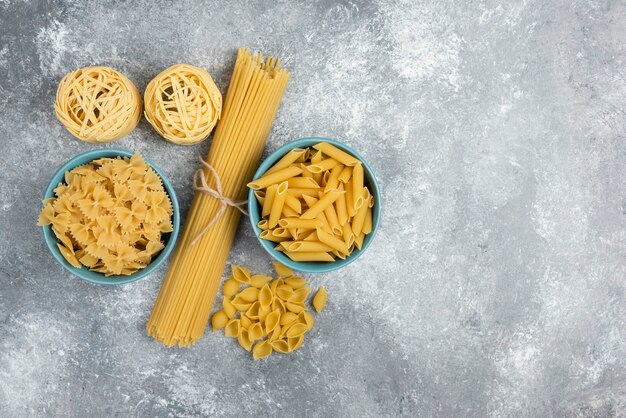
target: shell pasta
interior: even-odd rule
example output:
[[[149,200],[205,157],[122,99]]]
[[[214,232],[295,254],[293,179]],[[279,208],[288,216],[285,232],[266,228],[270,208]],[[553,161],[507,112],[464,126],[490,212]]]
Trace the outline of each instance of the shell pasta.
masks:
[[[287,153],[261,177],[247,184],[254,191],[259,205],[262,219],[257,225],[261,230],[258,237],[276,243],[275,249],[282,252],[294,262],[331,262],[348,257],[355,248],[361,249],[365,236],[372,232],[372,210],[374,199],[365,183],[363,164],[357,158],[327,142],[321,142],[308,149],[296,148]]]

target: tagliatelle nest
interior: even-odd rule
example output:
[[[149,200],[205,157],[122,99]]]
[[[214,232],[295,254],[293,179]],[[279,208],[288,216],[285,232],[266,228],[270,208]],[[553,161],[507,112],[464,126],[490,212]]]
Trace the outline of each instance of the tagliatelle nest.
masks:
[[[200,142],[208,137],[219,119],[222,107],[222,97],[219,90],[206,70],[189,65],[179,64],[171,67],[160,73],[148,84],[144,96],[146,118],[162,137],[171,142],[184,145],[190,145]]]
[[[61,81],[58,88],[54,107],[57,116],[71,134],[81,140],[92,143],[104,143],[117,140],[128,134],[135,128],[141,117],[142,99],[135,85],[126,77],[113,69],[105,67],[85,67],[67,74]]]

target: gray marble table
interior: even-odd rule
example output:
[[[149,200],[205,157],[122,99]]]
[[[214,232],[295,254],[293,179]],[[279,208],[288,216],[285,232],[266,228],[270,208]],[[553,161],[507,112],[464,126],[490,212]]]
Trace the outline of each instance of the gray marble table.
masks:
[[[0,1],[0,157],[0,417],[55,416],[310,416],[314,417],[443,416],[624,416],[626,412],[626,227],[626,4],[622,1],[436,1],[382,0],[375,2],[291,1],[203,2],[147,1]],[[114,288],[91,285],[68,274],[51,257],[35,224],[44,187],[60,163],[94,146],[73,139],[55,118],[52,107],[58,81],[67,71],[93,64],[112,66],[126,74],[142,91],[153,76],[174,63],[184,62],[207,68],[225,93],[236,53],[240,45],[281,56],[293,75],[269,139],[265,154],[294,138],[317,135],[341,139],[360,151],[374,166],[383,188],[384,206],[381,230],[364,258],[341,271],[309,277],[315,285],[326,285],[331,299],[300,352],[255,363],[229,339],[210,332],[192,349],[167,348],[147,337],[144,328],[166,268],[139,282]],[[144,120],[134,132],[114,145],[142,152],[168,173],[187,213],[196,155],[207,152],[210,141],[191,147],[174,146],[161,140]],[[243,221],[229,260],[269,273],[271,262]]]

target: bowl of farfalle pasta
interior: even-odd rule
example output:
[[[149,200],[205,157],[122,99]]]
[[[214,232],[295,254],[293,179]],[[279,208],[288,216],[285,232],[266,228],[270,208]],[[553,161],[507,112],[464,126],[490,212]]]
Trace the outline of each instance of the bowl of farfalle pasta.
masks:
[[[327,272],[346,266],[362,255],[371,243],[380,223],[381,211],[381,196],[374,172],[369,164],[353,149],[339,141],[323,138],[303,138],[284,145],[272,153],[259,167],[249,187],[248,206],[252,227],[263,248],[277,261],[295,270],[313,273]]]
[[[37,225],[42,227],[45,241],[52,255],[64,268],[80,278],[93,283],[112,285],[129,283],[147,276],[165,260],[174,247],[179,232],[180,216],[177,199],[173,187],[162,171],[139,154],[127,150],[112,148],[103,148],[83,153],[71,159],[58,169],[45,190]]]

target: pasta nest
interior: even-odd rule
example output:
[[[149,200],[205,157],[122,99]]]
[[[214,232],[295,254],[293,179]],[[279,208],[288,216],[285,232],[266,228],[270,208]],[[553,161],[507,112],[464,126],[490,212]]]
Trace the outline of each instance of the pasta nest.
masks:
[[[61,81],[58,87],[54,108],[58,118],[72,135],[81,140],[92,143],[104,143],[118,140],[132,131],[141,119],[142,101],[141,96],[134,84],[122,74],[110,68],[94,66],[82,68],[67,74]]]
[[[220,117],[222,108],[222,96],[210,75],[206,70],[186,64],[179,64],[171,67],[158,74],[147,86],[144,96],[146,118],[160,135],[165,139],[176,144],[191,145],[202,141],[209,136]]]

